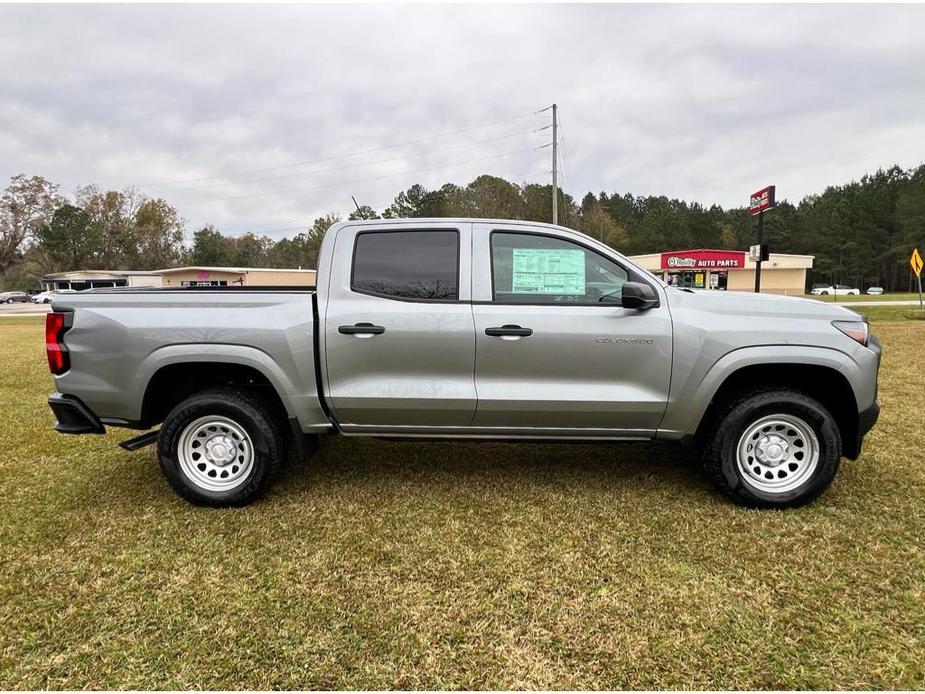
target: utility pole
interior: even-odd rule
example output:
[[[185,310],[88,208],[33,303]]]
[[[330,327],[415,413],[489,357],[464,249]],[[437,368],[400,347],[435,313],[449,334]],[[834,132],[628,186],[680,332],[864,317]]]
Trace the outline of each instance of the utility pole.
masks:
[[[552,105],[552,197],[552,222],[554,225],[558,223],[558,199],[557,168],[557,132],[558,128],[557,121],[557,103]]]
[[[754,292],[759,294],[760,290],[762,261],[764,238],[763,222],[764,216],[764,212],[760,212],[758,215],[758,223],[757,240],[759,248],[759,253],[757,261],[756,259],[755,280],[755,285]]]

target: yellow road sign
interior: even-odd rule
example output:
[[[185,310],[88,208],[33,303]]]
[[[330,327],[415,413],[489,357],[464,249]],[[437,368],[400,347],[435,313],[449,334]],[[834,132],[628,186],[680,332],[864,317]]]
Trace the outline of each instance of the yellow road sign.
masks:
[[[923,260],[917,248],[913,250],[913,252],[910,258],[910,265],[917,276],[920,277],[923,266]]]

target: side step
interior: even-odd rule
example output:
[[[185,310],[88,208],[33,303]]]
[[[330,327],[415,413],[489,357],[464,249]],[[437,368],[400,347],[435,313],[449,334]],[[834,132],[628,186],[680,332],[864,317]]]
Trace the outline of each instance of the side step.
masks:
[[[158,430],[145,433],[134,438],[121,442],[119,446],[128,451],[134,451],[156,442],[159,436],[160,430]]]

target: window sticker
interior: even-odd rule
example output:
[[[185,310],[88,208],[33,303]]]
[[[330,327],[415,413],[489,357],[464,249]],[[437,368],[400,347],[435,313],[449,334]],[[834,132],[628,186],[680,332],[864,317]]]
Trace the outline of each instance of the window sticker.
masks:
[[[525,294],[581,295],[585,294],[585,251],[578,249],[552,249],[512,248],[513,258],[512,293]]]

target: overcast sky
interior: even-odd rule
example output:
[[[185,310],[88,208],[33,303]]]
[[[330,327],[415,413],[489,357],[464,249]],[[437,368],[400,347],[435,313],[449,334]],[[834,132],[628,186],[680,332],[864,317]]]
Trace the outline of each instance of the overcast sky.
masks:
[[[411,184],[466,183],[482,172],[518,181],[549,182],[551,140],[549,112],[532,115],[555,101],[559,105],[564,143],[564,189],[579,200],[588,190],[662,194],[726,206],[743,205],[752,191],[772,182],[791,201],[896,162],[908,168],[925,160],[925,6],[461,6],[57,6],[0,6],[0,182],[20,172],[57,181],[67,195],[86,182],[116,188],[134,185],[177,206],[191,230],[208,221],[235,235],[249,229],[280,238],[325,212],[350,212],[351,196],[380,209]]]

